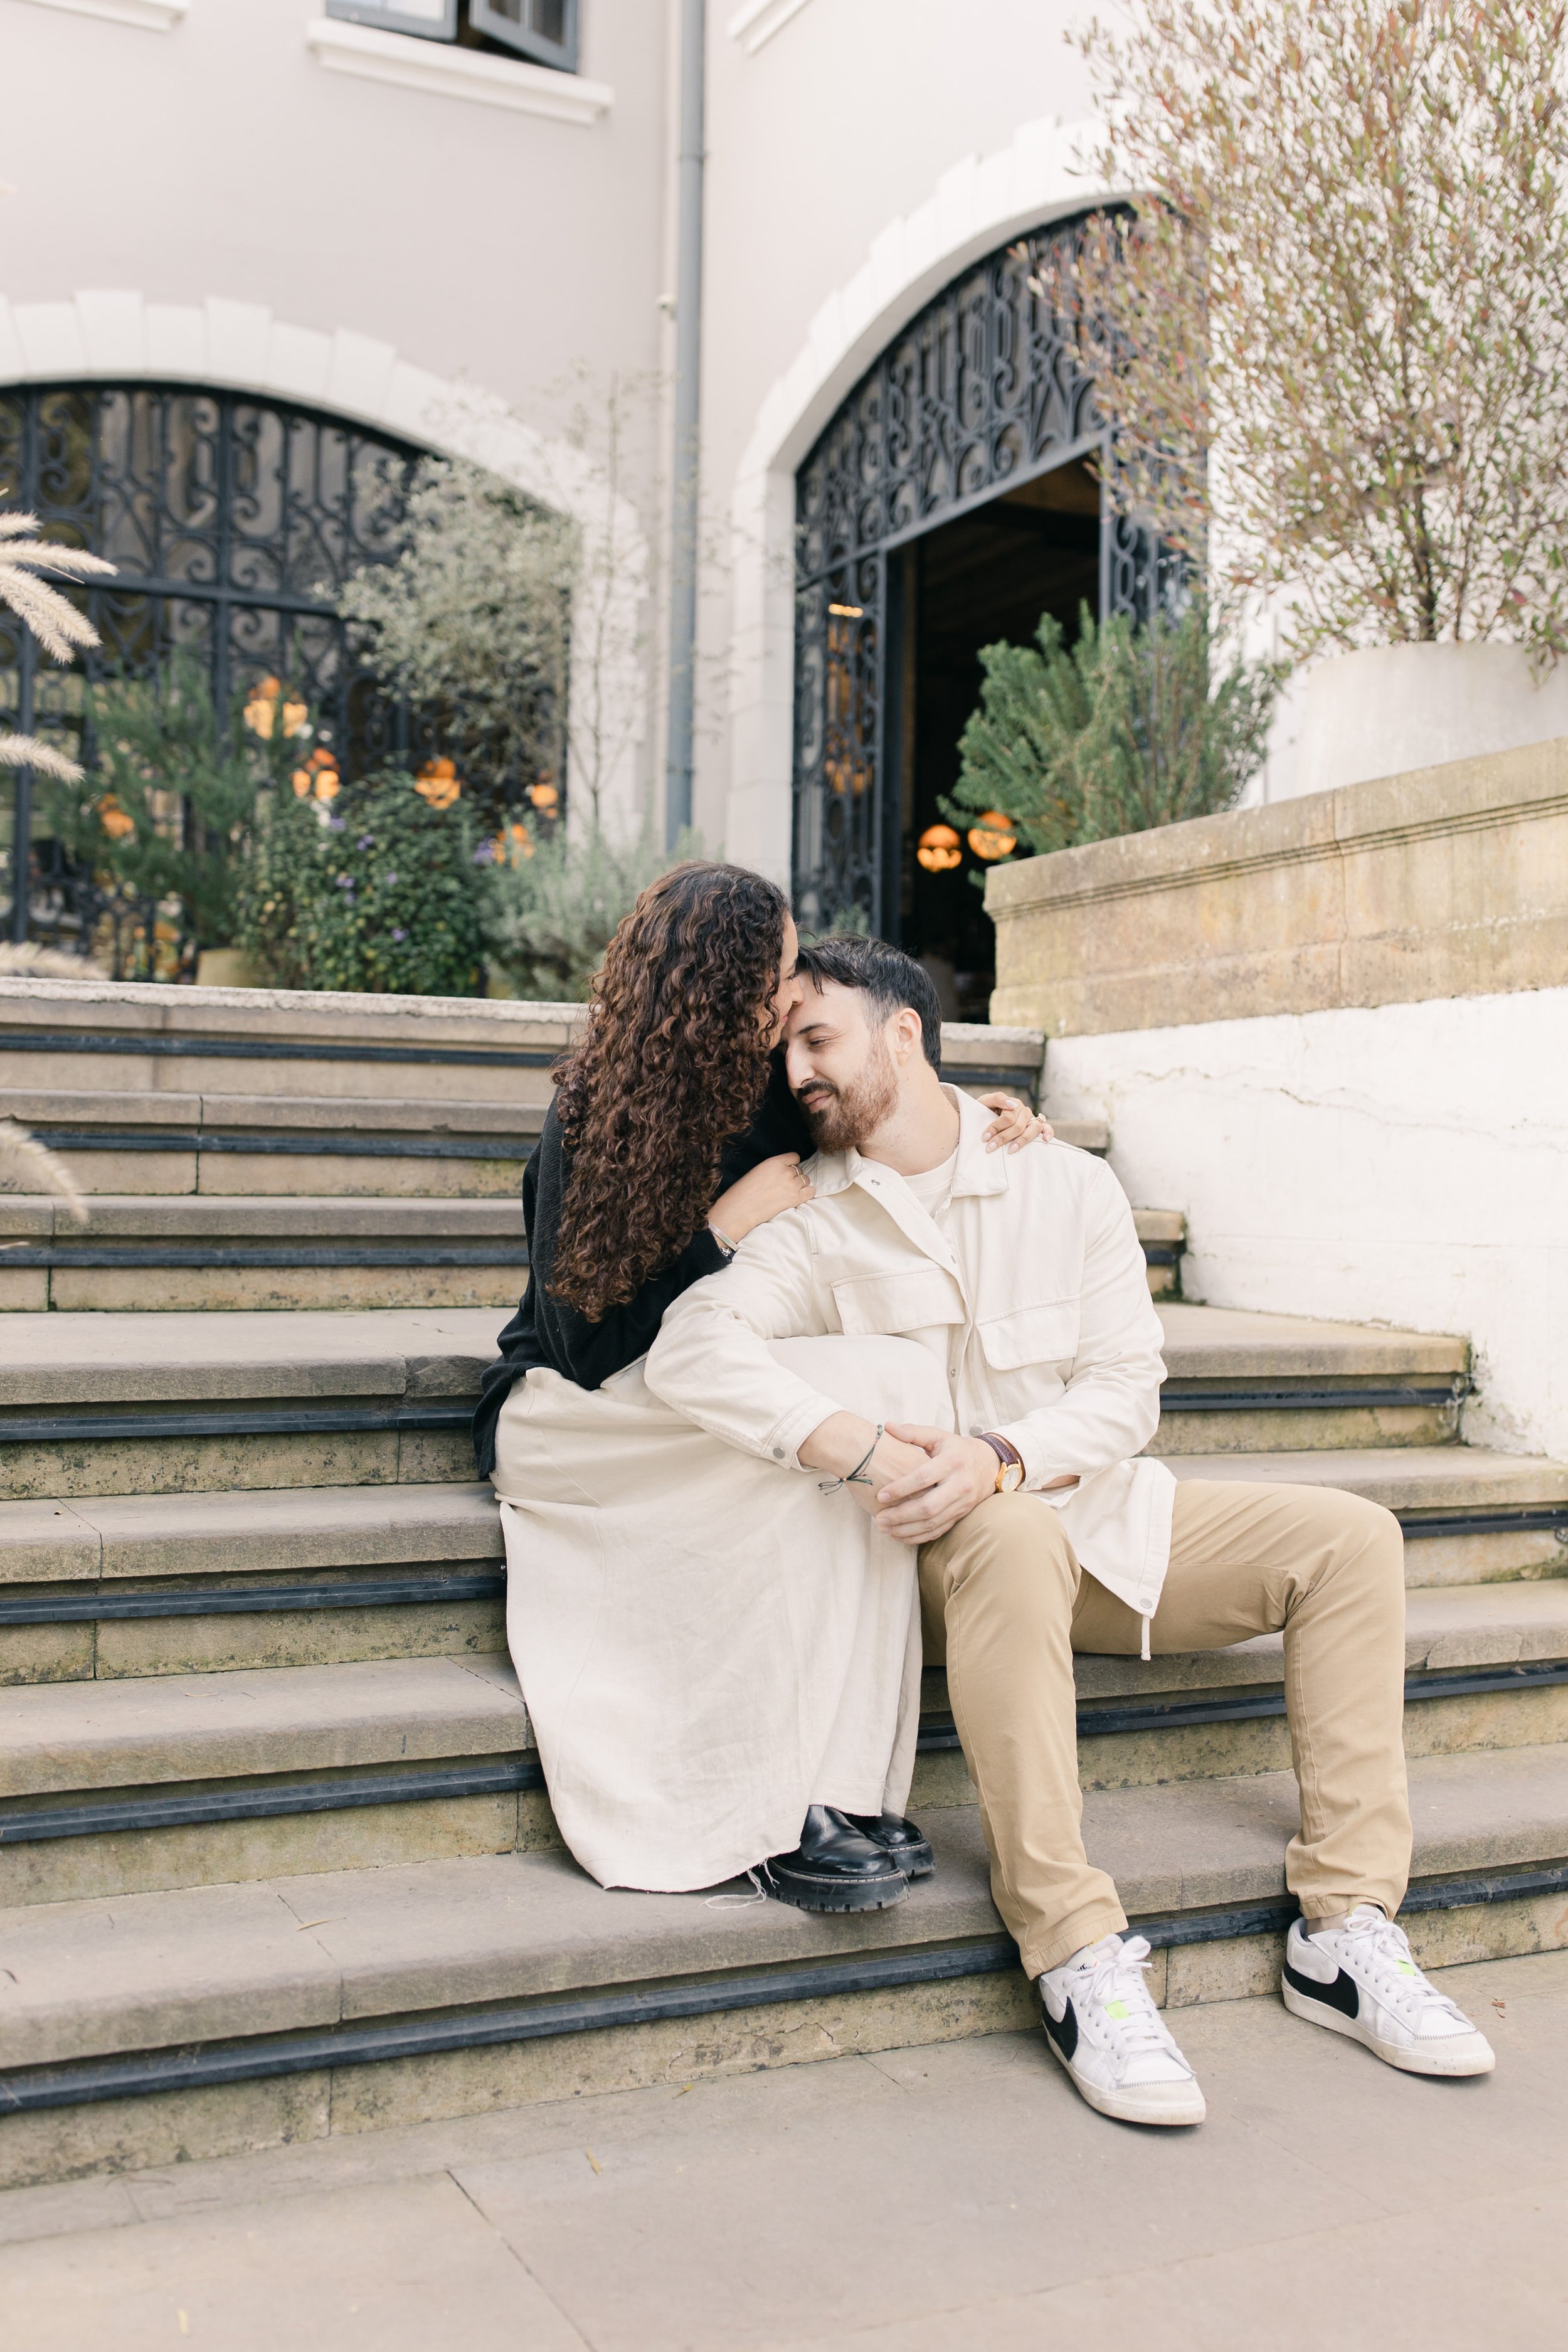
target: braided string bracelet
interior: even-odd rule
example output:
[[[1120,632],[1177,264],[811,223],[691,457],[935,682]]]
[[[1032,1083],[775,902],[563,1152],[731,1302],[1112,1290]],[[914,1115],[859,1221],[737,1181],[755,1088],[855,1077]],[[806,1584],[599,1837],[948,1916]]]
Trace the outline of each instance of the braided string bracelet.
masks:
[[[859,1462],[850,1472],[830,1481],[818,1481],[818,1491],[825,1496],[832,1494],[853,1483],[873,1484],[871,1480],[863,1475],[884,1433],[885,1424],[878,1423],[872,1444]]]

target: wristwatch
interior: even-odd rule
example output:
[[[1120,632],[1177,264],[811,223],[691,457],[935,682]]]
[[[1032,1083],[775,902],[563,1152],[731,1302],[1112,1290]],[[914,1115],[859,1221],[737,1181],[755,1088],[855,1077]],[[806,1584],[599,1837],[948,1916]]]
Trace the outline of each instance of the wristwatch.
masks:
[[[980,1433],[981,1440],[994,1451],[997,1456],[998,1465],[994,1491],[999,1493],[1013,1493],[1022,1486],[1025,1475],[1025,1465],[1016,1448],[1005,1439],[993,1433]]]

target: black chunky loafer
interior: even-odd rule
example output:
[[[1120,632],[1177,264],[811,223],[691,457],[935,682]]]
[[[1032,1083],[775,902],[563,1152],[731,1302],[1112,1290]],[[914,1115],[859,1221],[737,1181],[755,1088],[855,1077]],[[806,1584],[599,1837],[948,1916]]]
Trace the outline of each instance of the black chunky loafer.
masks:
[[[815,1912],[854,1912],[885,1908],[901,1900],[909,1889],[907,1873],[882,1843],[868,1835],[848,1815],[834,1808],[814,1805],[807,1810],[799,1846],[790,1853],[773,1856],[760,1866],[759,1878],[769,1894],[797,1907]]]
[[[934,1858],[930,1843],[912,1821],[886,1811],[879,1816],[845,1816],[855,1827],[889,1854],[909,1878],[929,1875],[934,1871]]]

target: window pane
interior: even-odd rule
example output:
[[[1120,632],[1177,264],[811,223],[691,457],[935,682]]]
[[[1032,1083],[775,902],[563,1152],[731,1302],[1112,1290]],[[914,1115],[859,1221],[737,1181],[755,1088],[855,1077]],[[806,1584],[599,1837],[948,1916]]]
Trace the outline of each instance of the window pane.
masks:
[[[457,26],[457,0],[326,0],[326,13],[330,17],[425,37],[447,40],[455,39]]]
[[[577,0],[469,0],[468,20],[473,29],[534,60],[571,70],[577,69]]]

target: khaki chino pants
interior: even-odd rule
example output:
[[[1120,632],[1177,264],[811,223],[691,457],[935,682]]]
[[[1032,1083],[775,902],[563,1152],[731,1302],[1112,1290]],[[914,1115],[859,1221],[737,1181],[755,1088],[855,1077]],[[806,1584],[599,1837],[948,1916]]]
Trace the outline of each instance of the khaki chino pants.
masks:
[[[1157,1655],[1227,1646],[1264,1633],[1283,1632],[1288,1721],[1300,1801],[1300,1830],[1287,1848],[1286,1881],[1308,1917],[1342,1913],[1368,1899],[1394,1914],[1405,1893],[1412,1845],[1402,1736],[1405,1654],[1404,1539],[1396,1519],[1378,1507],[1334,1488],[1190,1480],[1176,1486],[1170,1565],[1149,1638]],[[1081,1567],[1052,1507],[1038,1496],[1016,1493],[989,1497],[919,1557],[927,1664],[945,1662],[954,1719],[979,1799],[996,1905],[1032,1978],[1127,1924],[1112,1880],[1088,1862],[1081,1839],[1073,1652],[1139,1655],[1142,1621]]]

